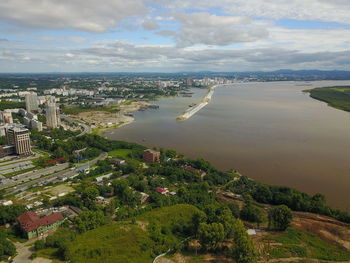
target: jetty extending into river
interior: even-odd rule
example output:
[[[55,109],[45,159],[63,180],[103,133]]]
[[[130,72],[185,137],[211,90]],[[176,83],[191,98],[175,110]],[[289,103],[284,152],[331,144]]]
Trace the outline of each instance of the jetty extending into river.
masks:
[[[188,109],[182,114],[176,118],[179,121],[184,121],[190,118],[191,117],[208,104],[211,100],[213,93],[214,95],[214,89],[219,85],[214,85],[208,89],[208,93],[205,96],[201,101],[200,103],[193,107],[191,107]]]

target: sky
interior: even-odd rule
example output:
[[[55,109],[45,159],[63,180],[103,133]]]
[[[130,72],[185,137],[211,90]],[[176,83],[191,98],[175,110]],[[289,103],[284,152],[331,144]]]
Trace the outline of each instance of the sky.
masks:
[[[170,72],[193,71],[224,71],[228,72],[251,71],[268,71],[282,69],[291,69],[350,70],[350,0],[98,0],[0,0],[0,72]]]

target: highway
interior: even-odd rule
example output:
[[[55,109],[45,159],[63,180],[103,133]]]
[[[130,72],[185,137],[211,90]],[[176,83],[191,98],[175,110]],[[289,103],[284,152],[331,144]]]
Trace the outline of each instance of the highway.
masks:
[[[11,188],[7,189],[6,188],[6,193],[11,193],[25,190],[29,187],[35,184],[44,183],[54,180],[58,178],[69,178],[77,174],[77,169],[84,166],[89,166],[93,165],[97,163],[97,161],[107,158],[108,154],[108,153],[103,152],[105,153],[102,153],[96,158],[92,160],[85,163],[79,164],[72,170],[73,169],[66,169],[44,177],[38,178],[33,180]],[[49,168],[44,168],[47,169]]]

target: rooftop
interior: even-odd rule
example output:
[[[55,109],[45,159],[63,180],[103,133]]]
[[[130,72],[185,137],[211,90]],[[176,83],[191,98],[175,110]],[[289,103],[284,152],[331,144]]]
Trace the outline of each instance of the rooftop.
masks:
[[[50,225],[58,221],[64,220],[64,218],[61,213],[54,213],[47,216],[42,217],[38,216],[35,212],[31,211],[28,211],[18,217],[18,220],[21,226],[26,232],[30,232],[35,230],[41,226],[46,225],[44,226]]]

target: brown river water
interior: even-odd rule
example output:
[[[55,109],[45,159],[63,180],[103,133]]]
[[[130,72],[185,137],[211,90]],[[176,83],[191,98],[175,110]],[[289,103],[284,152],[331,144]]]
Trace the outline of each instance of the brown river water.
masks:
[[[176,117],[189,107],[190,103],[198,103],[205,94],[207,90],[193,89],[194,95],[190,98],[178,97],[161,99],[154,103],[160,106],[160,110],[150,110],[135,113],[135,119],[133,123],[120,128],[106,131],[103,135],[112,139],[136,142],[148,146],[154,146],[174,149],[192,158],[202,157],[208,160],[217,167],[224,170],[229,169],[237,169],[243,174],[264,183],[276,185],[286,185],[313,194],[317,192],[323,193],[327,197],[328,203],[334,207],[350,211],[350,113],[332,108],[325,103],[310,98],[308,94],[301,92],[305,89],[339,85],[350,85],[350,81],[318,81],[316,82],[275,82],[253,83],[238,83],[231,86],[223,86],[216,89],[210,104],[186,121],[182,122],[176,121]]]

